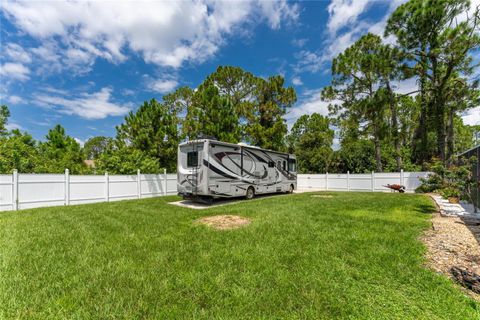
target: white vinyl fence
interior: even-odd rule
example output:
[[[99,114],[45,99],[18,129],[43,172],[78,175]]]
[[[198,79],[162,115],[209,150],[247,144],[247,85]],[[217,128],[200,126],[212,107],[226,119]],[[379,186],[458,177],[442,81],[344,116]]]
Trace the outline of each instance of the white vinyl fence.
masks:
[[[344,174],[299,174],[297,180],[297,188],[302,189],[344,191],[360,191],[383,192],[390,192],[392,191],[384,186],[388,184],[399,184],[406,187],[406,192],[414,192],[417,187],[421,185],[420,178],[424,178],[430,173],[426,172],[402,172],[384,173],[377,173],[373,172],[366,174],[352,174],[348,173]]]
[[[9,175],[0,175],[0,211],[16,210],[39,207],[58,206],[145,198],[160,196],[173,195],[177,193],[176,184],[177,174],[143,174],[139,172],[135,175],[70,175],[66,169],[65,174],[23,174],[15,172]],[[389,184],[397,184],[406,185],[406,192],[413,192],[420,184],[420,178],[427,176],[428,172],[401,172],[393,173],[348,174],[298,174],[297,189],[348,191],[391,191],[383,186]]]
[[[65,174],[20,174],[15,171],[10,175],[0,175],[0,211],[25,209],[29,208],[55,206],[114,201],[129,199],[136,199],[177,194],[175,174],[142,174],[138,171],[136,175],[85,175],[70,175],[66,169]]]

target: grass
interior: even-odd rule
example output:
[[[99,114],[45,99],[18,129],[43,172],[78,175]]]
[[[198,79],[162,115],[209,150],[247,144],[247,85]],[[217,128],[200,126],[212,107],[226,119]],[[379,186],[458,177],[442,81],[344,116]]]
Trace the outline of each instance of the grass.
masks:
[[[166,203],[178,198],[172,197],[66,207],[45,208],[0,214],[0,318],[64,319],[203,318],[236,319],[240,318],[341,319],[480,319],[480,305],[464,295],[451,281],[422,267],[424,247],[417,239],[428,226],[433,205],[428,198],[417,195],[350,193],[331,193],[333,198],[315,198],[308,194],[264,198],[206,210],[195,210],[173,206]],[[219,231],[193,223],[199,217],[217,214],[236,214],[253,219],[249,226],[237,230]]]

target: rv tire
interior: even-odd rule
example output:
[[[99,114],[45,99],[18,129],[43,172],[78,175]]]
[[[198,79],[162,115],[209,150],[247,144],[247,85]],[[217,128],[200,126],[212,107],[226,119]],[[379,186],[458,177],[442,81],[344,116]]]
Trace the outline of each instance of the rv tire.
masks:
[[[288,193],[292,194],[294,190],[294,187],[292,183],[289,187],[289,189]]]
[[[251,186],[247,188],[246,195],[246,199],[249,200],[253,199],[255,195],[255,191],[253,187],[252,188]]]

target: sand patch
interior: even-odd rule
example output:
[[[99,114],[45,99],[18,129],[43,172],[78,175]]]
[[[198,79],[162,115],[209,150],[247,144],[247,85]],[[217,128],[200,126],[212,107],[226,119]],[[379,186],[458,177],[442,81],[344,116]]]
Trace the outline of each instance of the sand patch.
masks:
[[[251,223],[250,219],[244,217],[233,215],[219,215],[215,216],[211,216],[198,219],[197,222],[219,230],[225,230],[236,229],[247,225]]]

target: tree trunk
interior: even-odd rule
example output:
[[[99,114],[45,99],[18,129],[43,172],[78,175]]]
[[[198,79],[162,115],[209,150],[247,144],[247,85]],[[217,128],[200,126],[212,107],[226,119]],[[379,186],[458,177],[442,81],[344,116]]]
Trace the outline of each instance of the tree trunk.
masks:
[[[391,115],[392,125],[392,129],[394,144],[397,169],[399,172],[402,168],[402,160],[400,146],[400,139],[398,130],[398,126],[397,111],[395,97],[393,91],[391,90],[390,83],[389,84],[388,80],[386,85],[389,93],[389,100]]]
[[[453,108],[450,108],[448,112],[447,134],[447,161],[450,161],[452,156],[454,155],[454,115],[455,113]]]
[[[414,153],[417,157],[416,162],[422,166],[427,159],[428,140],[427,123],[427,115],[428,111],[427,104],[428,104],[426,92],[427,75],[425,70],[427,63],[426,51],[425,47],[422,47],[422,56],[421,60],[422,66],[420,77],[420,110],[419,125],[416,130],[414,138],[416,142],[414,145],[415,149]]]
[[[377,123],[374,123],[374,138],[375,152],[376,164],[377,168],[377,172],[382,172],[382,166],[381,147],[380,139],[379,134],[380,136],[378,125]]]

